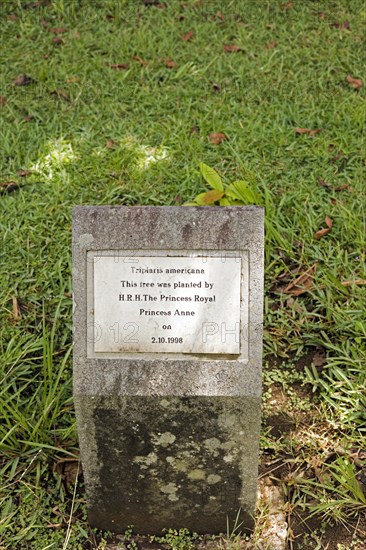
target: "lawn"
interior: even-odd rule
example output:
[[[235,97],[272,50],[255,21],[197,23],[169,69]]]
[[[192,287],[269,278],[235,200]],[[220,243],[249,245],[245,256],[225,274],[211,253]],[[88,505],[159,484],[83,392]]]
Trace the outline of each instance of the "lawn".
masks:
[[[365,385],[366,381],[365,258],[365,53],[366,9],[362,0],[240,0],[212,1],[94,0],[8,0],[1,3],[0,159],[1,245],[0,279],[1,479],[0,549],[99,548],[114,537],[89,530],[81,474],[78,470],[78,447],[72,399],[71,209],[75,205],[182,205],[207,188],[198,168],[201,161],[215,168],[226,182],[247,178],[266,211],[266,266],[263,428],[261,442],[261,479],[269,479],[283,491],[289,527],[289,549],[364,549],[366,531]],[[258,510],[262,523],[266,513]]]

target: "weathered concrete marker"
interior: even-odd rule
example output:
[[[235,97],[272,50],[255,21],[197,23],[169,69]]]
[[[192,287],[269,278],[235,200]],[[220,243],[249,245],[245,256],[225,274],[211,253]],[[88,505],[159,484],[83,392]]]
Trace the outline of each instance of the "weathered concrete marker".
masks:
[[[228,517],[232,525],[240,508],[240,520],[247,529],[252,527],[256,499],[261,387],[263,269],[263,209],[254,207],[76,207],[73,219],[74,357],[74,393],[81,453],[91,525],[118,533],[132,524],[140,533],[156,533],[163,529],[184,527],[200,533],[226,532]]]

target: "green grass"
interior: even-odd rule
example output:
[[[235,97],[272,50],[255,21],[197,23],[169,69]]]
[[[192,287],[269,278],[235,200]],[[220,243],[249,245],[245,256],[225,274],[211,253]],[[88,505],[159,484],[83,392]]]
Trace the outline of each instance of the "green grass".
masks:
[[[365,86],[354,90],[346,80],[347,74],[364,80],[366,12],[362,0],[293,1],[292,9],[284,9],[282,1],[238,0],[224,2],[167,1],[164,9],[139,2],[57,0],[37,6],[31,2],[6,1],[0,7],[2,33],[0,94],[1,138],[1,182],[17,182],[20,187],[11,193],[1,192],[0,333],[2,396],[0,437],[2,452],[0,471],[4,482],[0,548],[61,548],[65,540],[74,492],[57,473],[57,463],[78,454],[71,395],[71,207],[77,204],[165,205],[182,204],[206,189],[198,167],[202,161],[218,170],[226,183],[241,178],[249,170],[256,174],[257,188],[267,214],[265,325],[265,353],[269,367],[282,360],[295,365],[305,357],[310,357],[301,368],[301,380],[314,390],[312,405],[320,411],[314,417],[328,426],[330,447],[340,444],[350,451],[361,447],[365,421],[365,285],[342,286],[341,282],[366,279],[365,260]],[[78,488],[74,500],[73,520],[68,548],[96,547],[95,536],[87,527],[83,493]],[[316,263],[316,269],[310,290],[298,297],[283,293],[284,287]],[[296,454],[302,446],[300,440],[271,441],[265,437],[261,447]],[[318,485],[319,508],[328,496],[347,486],[331,479]],[[300,507],[314,501],[306,484],[299,496],[288,493]],[[318,241],[313,234],[323,227],[326,214],[333,220],[332,230]],[[321,348],[327,356],[324,365],[312,367],[312,353]],[[209,141],[210,132],[222,132],[229,138],[216,146]],[[304,451],[308,456],[321,452],[318,442],[311,438]],[[20,73],[34,79],[28,86],[13,85]],[[314,136],[296,134],[295,128],[323,129]],[[242,51],[229,54],[224,51],[223,44],[237,44]],[[129,64],[129,69],[112,69],[109,64]],[[192,29],[193,38],[186,42],[180,37]],[[175,60],[176,68],[166,68],[165,59]],[[22,318],[12,309],[15,296]],[[26,178],[19,175],[19,170],[32,170]],[[350,29],[333,26],[348,21]],[[332,187],[318,185],[318,176]],[[49,29],[66,29],[59,35]],[[284,382],[287,394],[292,387]]]

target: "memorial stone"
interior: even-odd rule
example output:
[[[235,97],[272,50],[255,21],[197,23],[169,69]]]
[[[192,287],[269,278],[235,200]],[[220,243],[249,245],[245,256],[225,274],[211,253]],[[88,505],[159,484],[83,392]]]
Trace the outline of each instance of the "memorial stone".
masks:
[[[263,209],[257,207],[75,207],[73,215],[74,363],[74,395],[81,454],[91,526],[120,533],[132,525],[140,533],[158,533],[165,528],[184,528],[201,533],[226,532],[228,519],[232,526],[237,518],[245,529],[252,529],[256,500],[261,388],[263,268]]]

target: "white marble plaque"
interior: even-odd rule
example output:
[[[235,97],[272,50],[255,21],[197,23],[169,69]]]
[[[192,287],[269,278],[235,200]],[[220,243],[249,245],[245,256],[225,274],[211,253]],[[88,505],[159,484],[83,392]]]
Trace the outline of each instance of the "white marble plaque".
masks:
[[[241,261],[239,257],[139,257],[131,258],[104,256],[95,256],[94,261],[94,352],[137,352],[212,354],[240,354]]]

